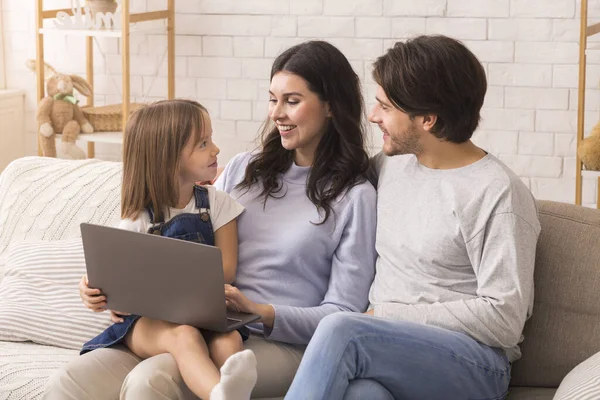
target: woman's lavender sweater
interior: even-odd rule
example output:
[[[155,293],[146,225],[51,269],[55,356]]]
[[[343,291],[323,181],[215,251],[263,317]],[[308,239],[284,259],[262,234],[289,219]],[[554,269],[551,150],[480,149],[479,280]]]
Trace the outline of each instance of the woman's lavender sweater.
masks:
[[[264,204],[264,197],[258,197],[261,185],[256,185],[248,191],[237,189],[236,185],[242,181],[251,153],[243,153],[231,160],[215,184],[217,188],[228,193],[247,209],[238,217],[239,249],[237,276],[234,283],[252,302],[272,304],[276,312],[272,330],[264,329],[264,335],[273,340],[296,344],[308,344],[320,320],[326,315],[340,311],[363,312],[368,304],[368,293],[373,279],[376,256],[375,245],[376,219],[376,191],[370,183],[366,182],[354,187],[332,205],[334,211],[325,224],[316,225],[322,218],[315,205],[306,196],[306,183],[310,168],[293,165],[282,177],[283,187],[275,199],[270,197]],[[252,328],[263,334],[262,324],[255,324]]]

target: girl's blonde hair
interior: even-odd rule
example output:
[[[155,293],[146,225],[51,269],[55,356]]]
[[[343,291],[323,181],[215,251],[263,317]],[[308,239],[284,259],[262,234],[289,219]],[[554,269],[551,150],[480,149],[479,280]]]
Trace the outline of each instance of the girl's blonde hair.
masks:
[[[136,219],[145,208],[150,206],[155,214],[155,220],[163,220],[165,211],[170,207],[176,206],[179,197],[177,181],[181,151],[190,139],[194,140],[194,145],[203,140],[204,128],[204,118],[209,116],[206,108],[194,101],[177,99],[156,102],[134,112],[127,123],[124,135],[123,158],[123,176],[121,202],[121,219]]]

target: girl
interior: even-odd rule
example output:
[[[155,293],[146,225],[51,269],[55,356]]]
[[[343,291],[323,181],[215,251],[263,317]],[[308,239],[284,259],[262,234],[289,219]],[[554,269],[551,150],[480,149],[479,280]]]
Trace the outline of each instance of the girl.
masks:
[[[200,186],[195,183],[214,180],[217,172],[217,157],[219,149],[212,140],[211,122],[206,109],[195,101],[181,100],[169,100],[155,103],[134,113],[127,125],[125,134],[120,228],[219,246],[222,252],[225,283],[231,283],[236,275],[238,242],[236,217],[245,209],[227,194],[209,186]],[[122,343],[139,358],[144,359],[163,353],[172,354],[188,387],[201,399],[248,399],[256,378],[255,355],[249,350],[243,351],[243,342],[248,336],[247,328],[227,333],[202,332],[195,328],[119,312],[111,310],[111,320],[116,323],[84,345],[81,354],[97,349],[110,347]],[[82,281],[82,296],[86,306],[95,311],[103,311],[107,298],[97,289],[87,288],[87,276]]]

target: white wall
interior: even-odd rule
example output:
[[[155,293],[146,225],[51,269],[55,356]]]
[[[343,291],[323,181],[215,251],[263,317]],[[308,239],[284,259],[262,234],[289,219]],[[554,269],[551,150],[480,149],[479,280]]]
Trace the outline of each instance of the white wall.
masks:
[[[2,15],[2,2],[0,2],[0,90],[4,89],[6,86],[5,65],[4,60],[4,43],[3,34],[4,28],[3,30]]]
[[[216,138],[222,149],[222,161],[251,146],[259,126],[266,114],[268,78],[272,59],[286,47],[315,37],[329,40],[344,52],[363,80],[368,105],[373,103],[374,86],[370,74],[372,61],[394,42],[416,34],[442,33],[461,39],[479,56],[488,73],[489,87],[481,127],[475,135],[475,142],[502,159],[521,176],[537,198],[573,202],[574,194],[579,22],[579,0],[209,0],[176,0],[177,96],[196,98],[211,111]],[[35,154],[35,89],[34,76],[22,66],[26,59],[35,57],[33,1],[3,0],[8,85],[28,90],[28,152]],[[166,90],[166,65],[157,66],[166,42],[162,36],[145,36],[132,39],[132,93],[139,101],[150,86],[153,75],[158,74],[148,99],[159,98]],[[100,42],[107,62],[96,52],[96,103],[119,101],[110,76],[120,85],[119,45],[117,39],[106,39]],[[46,38],[48,59],[59,69],[81,74],[85,73],[84,46],[82,38]],[[588,130],[599,117],[598,83],[600,79],[600,50],[588,54]],[[134,10],[155,10],[166,6],[166,0],[131,0]],[[119,159],[119,147],[99,147],[97,152],[102,158]],[[589,0],[590,22],[600,21],[600,0]],[[595,182],[585,184],[584,203],[595,204]],[[65,0],[45,0],[46,6],[70,4]],[[374,131],[373,148],[381,145],[381,133]],[[593,39],[600,49],[599,36]]]

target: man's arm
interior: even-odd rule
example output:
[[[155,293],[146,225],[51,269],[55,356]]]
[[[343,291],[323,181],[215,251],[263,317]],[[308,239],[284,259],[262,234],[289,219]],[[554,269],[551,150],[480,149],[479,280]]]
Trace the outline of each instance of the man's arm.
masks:
[[[387,303],[374,306],[374,316],[426,324],[464,333],[485,344],[493,347],[512,348],[518,344],[526,320],[530,314],[533,297],[533,275],[537,240],[539,233],[539,226],[533,226],[515,213],[500,213],[492,216],[485,227],[467,242],[467,249],[478,281],[477,297],[472,299],[439,303],[410,305],[394,303]]]

